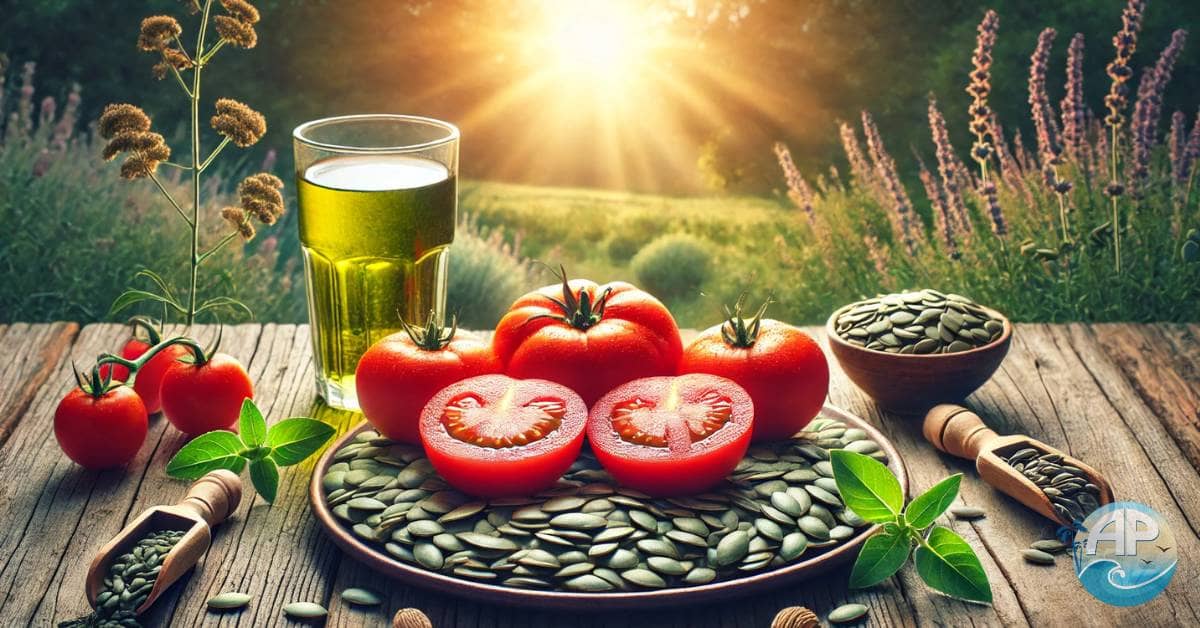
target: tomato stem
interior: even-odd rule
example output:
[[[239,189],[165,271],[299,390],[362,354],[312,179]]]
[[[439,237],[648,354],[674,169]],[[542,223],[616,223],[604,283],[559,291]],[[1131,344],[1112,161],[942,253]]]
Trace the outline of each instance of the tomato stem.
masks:
[[[147,336],[147,344],[155,345],[162,341],[160,330],[160,324],[152,319],[142,316],[134,316],[127,321],[133,327],[135,339],[139,329],[144,331]]]
[[[538,319],[547,318],[563,322],[579,330],[584,331],[598,323],[602,319],[612,288],[606,288],[599,298],[593,302],[593,295],[581,289],[577,296],[570,288],[565,268],[560,264],[560,271],[556,276],[561,279],[563,296],[562,300],[551,297],[547,297],[562,311],[562,315],[552,314],[541,314],[530,317],[525,323]]]
[[[773,300],[770,295],[748,321],[743,315],[743,309],[747,295],[744,291],[735,303],[732,312],[729,307],[725,306],[726,319],[721,328],[721,334],[726,343],[732,347],[741,348],[748,348],[754,345],[760,330],[762,317]]]
[[[104,364],[119,364],[129,369],[130,373],[134,374],[156,355],[168,347],[175,345],[183,345],[191,351],[194,357],[195,364],[202,365],[208,361],[205,351],[195,340],[180,336],[166,339],[159,342],[151,347],[144,353],[136,359],[132,360],[126,359],[111,353],[102,354],[96,364],[96,368]]]
[[[437,322],[435,312],[431,309],[427,323],[424,328],[418,328],[407,322],[404,318],[400,316],[400,322],[404,331],[418,348],[428,351],[439,351],[445,348],[453,339],[457,331],[457,316],[452,316],[452,323],[449,329]]]
[[[80,372],[72,360],[72,371],[79,389],[90,395],[97,400],[101,398],[111,390],[123,384],[118,381],[114,382],[111,368],[101,376],[99,363],[93,366],[92,371],[89,375],[85,375]]]

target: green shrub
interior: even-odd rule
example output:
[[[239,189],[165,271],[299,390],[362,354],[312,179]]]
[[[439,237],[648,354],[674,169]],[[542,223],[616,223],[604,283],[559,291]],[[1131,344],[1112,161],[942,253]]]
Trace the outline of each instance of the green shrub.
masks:
[[[447,311],[457,315],[460,327],[471,329],[489,329],[495,326],[514,300],[531,287],[531,274],[529,264],[521,259],[515,248],[505,242],[499,229],[488,232],[477,227],[468,220],[460,227],[450,251]]]
[[[642,288],[665,300],[685,300],[698,295],[701,286],[709,280],[711,275],[711,247],[707,242],[691,235],[678,233],[659,237],[638,252],[631,262],[631,267]]]

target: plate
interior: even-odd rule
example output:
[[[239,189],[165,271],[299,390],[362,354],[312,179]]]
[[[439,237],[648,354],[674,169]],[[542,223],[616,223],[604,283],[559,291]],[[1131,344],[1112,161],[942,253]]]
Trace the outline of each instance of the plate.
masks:
[[[371,428],[365,421],[339,439],[323,453],[316,466],[310,484],[310,500],[317,518],[336,544],[349,556],[380,573],[411,585],[449,594],[507,605],[580,610],[594,610],[600,603],[607,609],[655,608],[694,603],[707,603],[760,592],[817,575],[852,560],[863,543],[879,526],[864,528],[841,544],[827,551],[821,551],[804,560],[743,577],[694,586],[642,591],[584,593],[522,589],[482,583],[433,572],[395,559],[358,539],[334,516],[324,499],[321,481],[333,461],[334,454],[358,433]],[[905,467],[894,445],[866,421],[834,406],[826,405],[820,414],[863,430],[887,455],[889,467],[898,478],[904,494],[908,494],[908,481]]]

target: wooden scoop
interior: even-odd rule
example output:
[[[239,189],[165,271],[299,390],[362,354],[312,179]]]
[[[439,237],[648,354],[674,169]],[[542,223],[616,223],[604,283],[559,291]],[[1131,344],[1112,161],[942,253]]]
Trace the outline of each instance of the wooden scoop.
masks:
[[[186,532],[163,560],[161,569],[147,598],[135,611],[139,615],[152,605],[161,594],[195,565],[211,544],[211,528],[222,522],[235,511],[241,499],[242,489],[241,478],[227,470],[216,470],[207,474],[192,484],[183,500],[172,506],[156,506],[146,510],[103,547],[92,561],[86,578],[86,595],[93,608],[107,576],[109,567],[116,558],[128,552],[134,545],[148,534],[166,530],[176,530]]]
[[[951,404],[942,404],[931,409],[925,417],[923,431],[925,438],[941,451],[970,460],[975,460],[978,473],[985,482],[1048,518],[1063,525],[1070,525],[1071,521],[1066,521],[1055,512],[1052,501],[1036,484],[1007,462],[1007,458],[1019,450],[1032,447],[1042,454],[1054,453],[1062,456],[1062,462],[1079,468],[1088,476],[1087,480],[1099,488],[1098,503],[1102,505],[1114,502],[1111,486],[1097,470],[1077,459],[1051,446],[1025,435],[1000,436],[985,425],[978,415],[966,408]]]

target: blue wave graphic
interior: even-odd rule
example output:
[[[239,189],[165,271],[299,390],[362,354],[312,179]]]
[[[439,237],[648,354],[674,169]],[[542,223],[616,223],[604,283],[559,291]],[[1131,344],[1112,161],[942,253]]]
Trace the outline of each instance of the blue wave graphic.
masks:
[[[1095,560],[1084,566],[1078,575],[1085,588],[1107,603],[1122,606],[1132,606],[1150,600],[1165,588],[1177,564],[1175,560],[1162,569],[1137,569],[1127,572],[1119,562],[1105,558]],[[1100,564],[1108,565],[1108,569],[1092,568]]]

